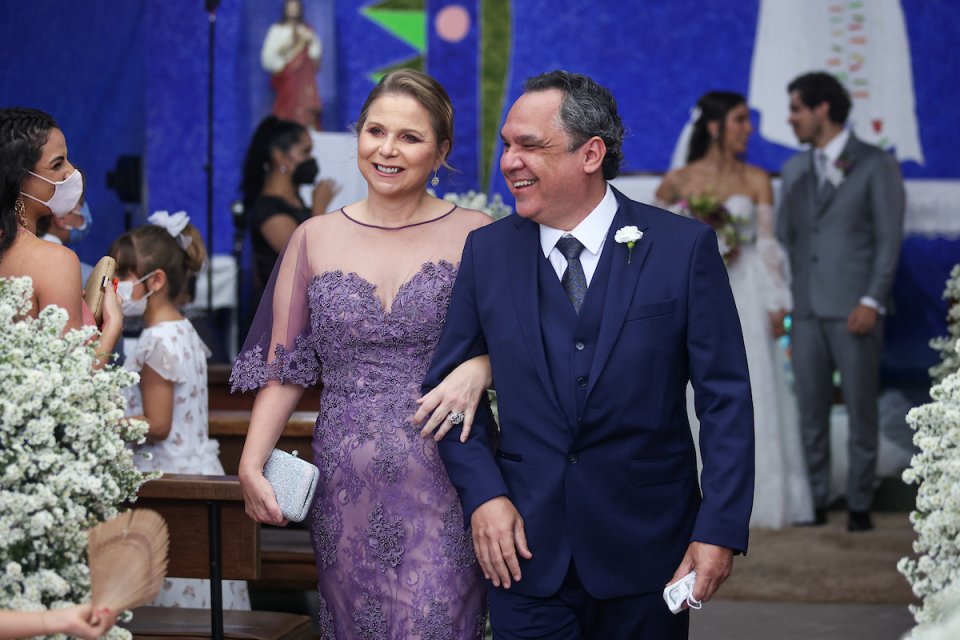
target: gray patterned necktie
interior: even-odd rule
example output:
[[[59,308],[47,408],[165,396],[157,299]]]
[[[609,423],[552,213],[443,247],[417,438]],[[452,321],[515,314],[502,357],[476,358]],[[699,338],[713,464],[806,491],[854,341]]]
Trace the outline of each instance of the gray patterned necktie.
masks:
[[[582,306],[587,290],[587,283],[584,271],[579,257],[585,246],[573,236],[564,236],[556,244],[557,248],[567,261],[567,267],[561,279],[561,284],[578,314]]]
[[[817,195],[822,199],[826,192],[827,178],[827,160],[826,153],[822,150],[817,150],[815,153],[815,168],[817,176]]]

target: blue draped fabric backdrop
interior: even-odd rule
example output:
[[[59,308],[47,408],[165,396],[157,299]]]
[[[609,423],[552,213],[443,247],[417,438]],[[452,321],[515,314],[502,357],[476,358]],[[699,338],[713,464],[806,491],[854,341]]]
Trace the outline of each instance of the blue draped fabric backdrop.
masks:
[[[123,229],[123,206],[105,183],[105,175],[122,153],[145,157],[146,211],[186,209],[205,235],[211,234],[216,253],[230,252],[233,230],[229,205],[237,199],[243,155],[252,130],[273,104],[268,74],[259,67],[259,51],[268,26],[280,17],[282,0],[223,0],[217,12],[215,80],[214,229],[206,227],[206,174],[208,22],[203,0],[87,0],[81,3],[35,0],[8,4],[0,28],[0,51],[6,67],[0,81],[0,104],[37,106],[51,112],[65,129],[72,159],[86,171],[89,198],[96,220],[91,236],[75,248],[84,260],[95,261]],[[613,90],[630,133],[625,143],[625,172],[660,172],[666,169],[677,137],[696,98],[707,89],[724,88],[747,94],[760,1],[693,0],[584,3],[577,0],[519,0],[510,2],[509,41],[503,116],[529,75],[560,67],[591,75]],[[456,139],[451,162],[460,173],[442,172],[440,191],[494,190],[510,199],[498,170],[499,143],[491,161],[490,184],[479,186],[480,134],[481,15],[489,0],[422,0],[425,53],[392,34],[361,13],[379,2],[355,0],[304,0],[306,17],[323,40],[323,60],[319,78],[326,130],[346,131],[374,82],[374,73],[423,54],[425,68],[443,82],[456,106]],[[926,164],[904,163],[905,177],[960,179],[960,129],[955,124],[952,105],[960,104],[960,55],[952,45],[960,31],[960,5],[950,0],[901,0],[910,44],[918,121]],[[951,264],[960,261],[960,238],[911,237],[905,241],[895,287],[899,313],[888,320],[887,378],[919,380],[936,355],[925,346],[929,336],[945,333],[945,304],[939,296]],[[471,19],[466,38],[449,43],[437,34],[435,19],[440,10],[459,4]],[[747,160],[774,172],[793,151],[753,136]]]
[[[106,175],[114,166],[118,155],[142,155],[146,140],[146,85],[145,6],[143,2],[119,2],[115,0],[89,0],[81,3],[38,0],[31,2],[6,2],[0,22],[0,57],[4,68],[0,78],[0,105],[36,107],[50,113],[66,134],[69,158],[84,173],[86,193],[95,221],[88,238],[74,247],[85,261],[93,263],[108,251],[110,244],[123,229],[123,204],[106,183]]]

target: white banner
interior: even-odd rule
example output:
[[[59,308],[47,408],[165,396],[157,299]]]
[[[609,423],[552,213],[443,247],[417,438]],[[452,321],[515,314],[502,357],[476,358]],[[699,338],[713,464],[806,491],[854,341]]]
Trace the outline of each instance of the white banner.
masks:
[[[921,164],[924,160],[918,132],[910,54],[903,13],[899,0],[761,0],[750,78],[749,104],[761,113],[760,133],[764,138],[782,145],[796,147],[798,143],[787,121],[789,100],[786,87],[794,77],[810,71],[824,70],[836,76],[847,88],[854,103],[848,123],[860,139],[886,149],[894,147],[899,161],[913,160]]]

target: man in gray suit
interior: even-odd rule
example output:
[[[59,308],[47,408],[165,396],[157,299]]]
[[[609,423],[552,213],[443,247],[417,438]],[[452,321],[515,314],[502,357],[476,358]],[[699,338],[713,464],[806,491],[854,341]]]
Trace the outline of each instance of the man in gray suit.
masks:
[[[793,362],[802,436],[818,525],[826,522],[830,479],[829,418],[833,395],[832,373],[839,368],[843,395],[849,416],[847,499],[849,511],[848,531],[864,531],[874,528],[870,516],[877,456],[879,368],[883,333],[883,316],[890,307],[890,292],[901,245],[905,198],[898,162],[889,153],[859,140],[844,126],[851,106],[849,95],[833,75],[809,72],[790,83],[790,122],[799,141],[812,147],[784,163],[776,233],[789,254],[793,277]]]

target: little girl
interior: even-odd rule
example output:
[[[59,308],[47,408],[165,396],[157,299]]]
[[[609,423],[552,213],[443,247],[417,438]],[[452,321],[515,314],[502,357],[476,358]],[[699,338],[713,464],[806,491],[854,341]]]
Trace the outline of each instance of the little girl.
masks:
[[[138,446],[136,460],[137,467],[144,471],[214,475],[222,475],[224,471],[218,457],[219,443],[208,438],[208,415],[207,359],[211,353],[191,324],[179,311],[176,302],[184,299],[189,279],[196,275],[206,258],[203,240],[184,212],[171,216],[159,211],[149,218],[151,224],[133,229],[116,239],[109,253],[116,260],[117,288],[125,317],[143,316],[144,329],[132,352],[127,353],[124,368],[139,373],[141,383],[128,389],[126,415],[146,421],[149,426],[145,444]],[[152,605],[209,608],[209,580],[168,578]],[[250,609],[247,587],[244,581],[224,581],[223,604],[225,609]]]

